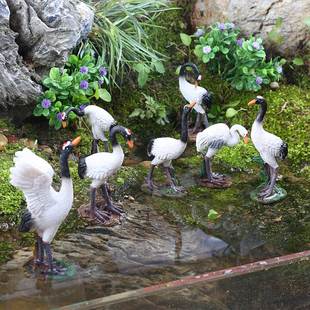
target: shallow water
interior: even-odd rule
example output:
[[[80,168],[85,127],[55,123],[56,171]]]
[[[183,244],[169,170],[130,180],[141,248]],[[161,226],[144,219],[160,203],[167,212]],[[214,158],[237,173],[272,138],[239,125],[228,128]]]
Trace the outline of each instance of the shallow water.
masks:
[[[128,215],[122,225],[111,228],[87,227],[81,231],[69,234],[61,240],[54,240],[53,245],[56,259],[68,261],[75,266],[76,272],[73,277],[59,280],[36,278],[23,267],[32,255],[29,248],[17,252],[14,258],[0,268],[0,309],[45,309],[88,300],[134,289],[165,281],[173,280],[181,277],[238,265],[309,248],[309,190],[305,184],[301,185],[293,179],[285,179],[280,184],[288,189],[289,195],[286,200],[271,206],[263,206],[249,200],[249,193],[257,184],[257,176],[233,173],[233,187],[226,190],[201,189],[196,186],[194,172],[188,170],[182,177],[182,184],[186,186],[189,193],[185,198],[178,199],[151,197],[136,190],[135,202],[124,201],[124,208]],[[170,299],[160,295],[156,300],[161,306],[173,308],[171,302],[181,298],[191,300],[189,290],[179,290]],[[201,289],[191,296],[196,296],[197,309],[207,302]],[[210,209],[215,209],[221,216],[214,222],[209,221],[207,215]],[[286,272],[275,272],[278,282],[286,282]],[[231,280],[224,280],[233,291],[237,285]],[[253,309],[232,306],[213,309]],[[246,279],[244,284],[240,284],[240,290],[246,290]],[[309,271],[309,266],[303,270]]]

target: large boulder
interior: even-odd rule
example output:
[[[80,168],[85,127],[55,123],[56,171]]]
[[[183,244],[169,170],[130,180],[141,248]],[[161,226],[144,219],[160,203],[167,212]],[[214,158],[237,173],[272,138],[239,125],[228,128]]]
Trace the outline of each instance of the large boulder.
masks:
[[[92,26],[94,16],[94,12],[85,4],[76,0],[44,0],[40,1],[34,0],[6,0],[10,8],[11,14],[11,28],[18,33],[17,42],[20,47],[20,52],[24,59],[29,60],[39,74],[44,74],[50,67],[63,65],[71,51],[81,40],[86,38]]]
[[[87,37],[93,23],[94,13],[87,5],[79,1],[71,0],[41,0],[0,0],[0,92],[1,96],[0,105],[0,116],[10,116],[17,121],[21,121],[31,115],[32,111],[41,92],[40,79],[53,66],[61,67],[65,62],[69,53],[80,41]]]
[[[284,55],[295,55],[296,51],[305,49],[306,45],[309,40],[309,28],[304,22],[306,18],[310,16],[310,1],[306,0],[267,0],[263,1],[249,0],[197,0],[193,14],[193,20],[196,25],[209,25],[215,22],[222,21],[229,21],[233,22],[246,34],[260,34],[266,41],[270,45],[268,38],[268,34],[274,27],[278,18],[282,18],[282,24],[279,33],[284,38],[283,42],[276,47],[279,52]]]
[[[7,115],[14,117],[18,121],[24,118],[24,116],[30,114],[34,103],[41,92],[41,88],[37,83],[33,81],[33,73],[24,66],[21,58],[18,53],[19,48],[15,41],[17,35],[9,28],[10,12],[5,0],[0,0],[0,82],[0,92],[1,96],[0,105],[0,116]]]

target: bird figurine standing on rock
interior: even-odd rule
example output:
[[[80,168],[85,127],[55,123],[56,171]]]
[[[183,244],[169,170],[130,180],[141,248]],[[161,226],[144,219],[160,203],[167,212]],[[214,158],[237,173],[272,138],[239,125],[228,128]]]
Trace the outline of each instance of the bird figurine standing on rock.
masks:
[[[183,187],[178,187],[175,180],[173,176],[173,169],[171,164],[172,160],[179,158],[185,150],[187,145],[188,135],[188,116],[192,109],[196,104],[194,101],[192,104],[184,106],[182,114],[181,129],[181,135],[180,139],[176,139],[168,137],[157,138],[150,141],[147,147],[147,151],[148,155],[151,159],[151,167],[147,177],[147,187],[149,191],[153,192],[154,188],[153,180],[153,176],[154,168],[159,165],[163,165],[171,188],[175,192],[185,191]]]
[[[265,203],[278,201],[286,196],[286,192],[282,189],[276,186],[276,181],[278,174],[278,165],[276,159],[286,159],[288,152],[288,145],[279,137],[264,130],[263,125],[264,120],[267,109],[267,102],[262,96],[258,96],[247,104],[251,106],[256,104],[260,106],[259,112],[252,126],[251,133],[251,138],[255,147],[259,153],[264,163],[264,167],[268,178],[267,184],[260,188],[259,192],[257,194],[253,193],[252,196],[253,199]]]
[[[198,68],[195,64],[191,63],[186,63],[181,66],[179,76],[179,88],[182,95],[189,104],[195,103],[194,109],[197,113],[195,125],[193,129],[192,128],[192,133],[196,133],[200,131],[201,122],[206,129],[209,126],[208,121],[205,109],[210,109],[212,101],[212,97],[211,93],[206,90],[205,88],[198,86],[198,83],[201,79],[201,75]],[[192,68],[195,80],[195,84],[189,83],[186,79],[186,70],[188,67]]]
[[[59,192],[55,191],[52,186],[54,171],[49,163],[26,148],[22,151],[15,152],[14,162],[15,164],[10,171],[10,183],[22,191],[25,197],[27,205],[27,211],[23,214],[19,228],[20,232],[27,232],[31,230],[35,230],[37,234],[37,240],[35,246],[35,264],[40,266],[44,264],[44,253],[46,254],[49,274],[58,274],[61,272],[53,264],[53,259],[50,245],[59,227],[68,214],[72,206],[73,200],[73,185],[68,164],[68,159],[74,147],[78,145],[80,141],[80,136],[73,140],[63,144],[62,150],[60,156],[61,175],[62,179],[61,186]]]
[[[93,140],[92,145],[91,154],[98,153],[98,144],[100,139],[103,142],[105,151],[108,152],[109,150],[109,146],[108,141],[104,133],[109,131],[110,126],[117,123],[111,114],[106,111],[106,110],[95,105],[87,105],[84,109],[80,109],[71,107],[65,111],[62,115],[62,119],[63,127],[66,127],[66,123],[69,113],[72,112],[76,114],[77,116],[81,117],[86,116],[91,126],[93,136]]]
[[[230,129],[226,124],[222,123],[218,123],[211,126],[207,128],[203,131],[197,134],[196,141],[196,145],[197,151],[204,154],[204,162],[203,166],[206,177],[200,180],[201,185],[213,188],[224,188],[229,187],[231,183],[230,179],[222,175],[212,173],[211,166],[211,159],[223,146],[227,146],[232,147],[238,144],[240,140],[240,136],[243,137],[245,143],[248,144],[248,132],[243,126],[239,125],[233,125]]]
[[[116,125],[112,125],[110,128],[110,140],[112,144],[113,152],[111,153],[105,152],[101,152],[80,158],[78,167],[78,171],[80,178],[88,177],[92,180],[90,187],[90,207],[89,214],[91,218],[103,224],[110,220],[111,214],[121,215],[124,212],[119,208],[113,205],[108,192],[107,183],[108,178],[115,174],[123,164],[124,157],[124,153],[121,146],[118,142],[116,135],[119,134],[123,136],[126,140],[129,148],[133,148],[132,134],[130,130],[122,126]],[[96,193],[98,189],[102,189],[103,196],[106,202],[105,210],[99,210],[96,205]]]

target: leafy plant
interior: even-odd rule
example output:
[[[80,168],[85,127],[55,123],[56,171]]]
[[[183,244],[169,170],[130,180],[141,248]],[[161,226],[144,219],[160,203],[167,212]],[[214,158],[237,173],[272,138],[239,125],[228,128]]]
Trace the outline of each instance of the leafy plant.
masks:
[[[238,90],[246,90],[257,91],[261,88],[263,84],[268,84],[272,81],[276,81],[280,79],[282,75],[282,66],[285,62],[285,59],[280,60],[276,59],[268,61],[266,59],[266,55],[261,38],[252,36],[248,39],[240,37],[240,31],[231,23],[217,23],[209,28],[209,31],[204,35],[196,39],[194,53],[202,61],[207,64],[207,69],[210,73],[219,75],[222,79],[227,81],[232,87]]]
[[[125,69],[134,69],[138,74],[138,78],[139,86],[141,87],[147,82],[150,72],[157,72],[161,73],[165,72],[162,62],[166,57],[154,49],[155,44],[148,39],[147,29],[151,27],[165,28],[154,23],[154,19],[162,12],[173,9],[169,5],[169,0],[126,0],[122,1],[116,0],[99,1],[91,0],[83,0],[87,3],[92,5],[95,10],[95,16],[94,25],[89,40],[93,47],[100,55],[104,55],[110,73],[110,77],[115,84],[118,79],[122,77]]]
[[[95,60],[94,53],[91,49],[86,50],[78,56],[73,54],[69,57],[64,70],[55,67],[51,68],[48,76],[43,81],[43,85],[46,89],[43,94],[39,99],[37,104],[33,112],[34,116],[43,116],[49,119],[49,125],[57,129],[61,129],[61,120],[62,112],[72,106],[82,108],[93,100],[102,100],[107,102],[111,102],[111,95],[103,85],[108,85],[107,70],[103,58],[99,57]],[[75,113],[70,113],[68,120],[72,122],[76,117]]]
[[[137,108],[129,115],[130,118],[134,118],[137,117],[141,119],[154,119],[158,125],[164,125],[169,122],[167,115],[166,106],[161,103],[156,101],[154,98],[143,93],[143,95],[145,99],[145,109]]]

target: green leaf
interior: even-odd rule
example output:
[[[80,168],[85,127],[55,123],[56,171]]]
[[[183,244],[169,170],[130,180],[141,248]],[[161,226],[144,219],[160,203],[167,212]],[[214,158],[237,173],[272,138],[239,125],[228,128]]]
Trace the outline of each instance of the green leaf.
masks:
[[[242,70],[242,71],[244,74],[248,74],[248,68],[247,67],[243,67]]]
[[[155,61],[154,64],[155,67],[157,72],[162,74],[165,73],[165,69],[163,63],[160,61]]]
[[[72,54],[69,56],[68,62],[74,65],[77,65],[79,60],[79,59],[76,55]]]
[[[55,80],[56,80],[60,77],[60,73],[59,68],[54,67],[50,69],[50,71],[49,75],[50,79]]]
[[[208,213],[208,219],[212,221],[212,220],[216,220],[219,216],[218,212],[213,209],[210,209]]]
[[[293,60],[293,64],[297,66],[301,66],[305,64],[304,63],[303,59],[299,57],[295,57]]]
[[[148,73],[145,71],[140,71],[138,75],[138,83],[139,87],[141,87],[142,88],[146,83],[148,79]]]
[[[37,105],[34,110],[33,113],[34,116],[41,116],[43,111],[42,107],[38,105]]]
[[[231,118],[235,116],[238,112],[238,111],[233,108],[228,108],[226,111],[226,118]]]
[[[111,96],[109,92],[105,89],[100,88],[99,91],[99,97],[103,100],[107,102],[111,102]]]
[[[192,41],[192,38],[188,35],[184,33],[180,33],[180,37],[183,44],[187,46],[191,46],[190,45]]]
[[[225,47],[224,46],[221,50],[223,54],[227,54],[229,51],[229,49]]]
[[[43,116],[48,117],[49,115],[49,109],[43,109],[42,114]]]

